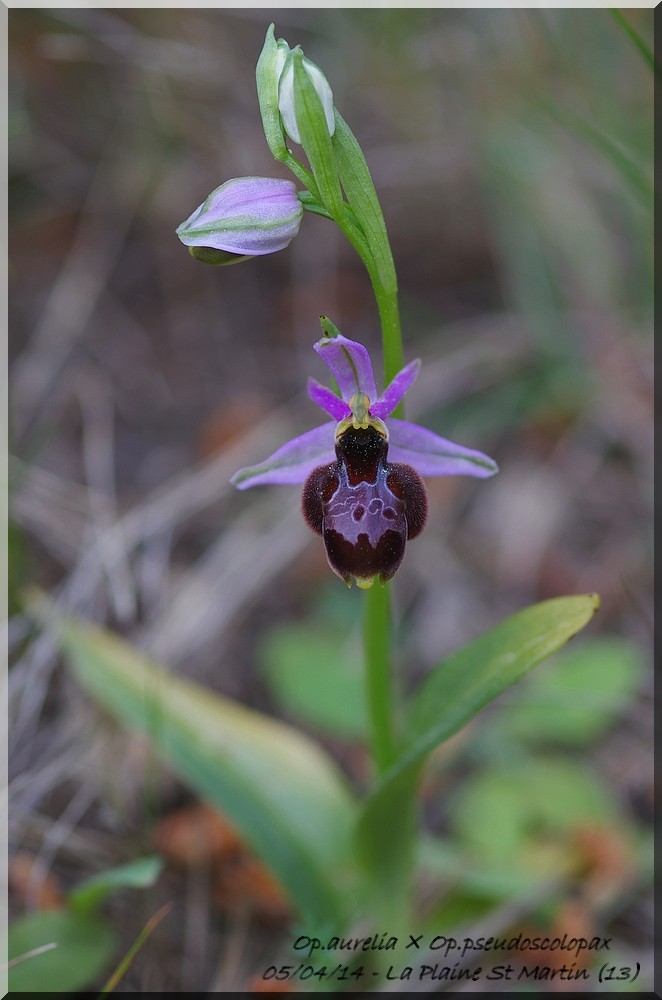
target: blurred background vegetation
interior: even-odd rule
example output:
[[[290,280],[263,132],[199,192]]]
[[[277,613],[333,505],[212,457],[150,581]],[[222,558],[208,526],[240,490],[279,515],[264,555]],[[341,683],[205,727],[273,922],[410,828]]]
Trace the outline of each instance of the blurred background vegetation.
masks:
[[[269,154],[259,120],[253,73],[268,23],[326,70],[338,108],[362,143],[382,202],[399,275],[406,358],[425,361],[419,381],[408,397],[408,417],[497,458],[502,472],[487,483],[456,478],[429,482],[430,518],[422,539],[411,544],[395,583],[399,684],[408,689],[444,654],[527,604],[555,595],[597,591],[603,608],[587,634],[487,711],[438,754],[424,784],[425,855],[420,892],[422,917],[442,933],[490,924],[507,930],[531,872],[550,871],[549,892],[516,917],[533,926],[615,936],[614,961],[643,967],[638,993],[650,977],[652,422],[652,72],[645,55],[609,10],[284,9],[11,10],[10,14],[10,502],[11,895],[13,915],[60,906],[84,879],[156,851],[168,861],[156,884],[113,893],[104,911],[118,938],[82,985],[98,986],[165,901],[175,904],[116,987],[117,991],[245,991],[268,964],[287,962],[292,935],[286,904],[269,878],[220,818],[196,803],[140,740],[120,732],[84,697],[60,663],[52,638],[36,632],[22,609],[23,590],[32,583],[51,593],[62,608],[106,625],[183,676],[277,715],[320,737],[358,786],[367,778],[360,681],[359,596],[330,575],[319,540],[306,530],[289,486],[238,493],[228,486],[229,475],[321,420],[304,393],[306,375],[324,376],[312,347],[323,311],[348,335],[379,351],[378,319],[362,266],[328,221],[308,215],[287,251],[227,269],[208,268],[189,257],[173,230],[222,180],[241,175],[288,176]],[[622,15],[646,47],[652,44],[652,11],[634,8]]]

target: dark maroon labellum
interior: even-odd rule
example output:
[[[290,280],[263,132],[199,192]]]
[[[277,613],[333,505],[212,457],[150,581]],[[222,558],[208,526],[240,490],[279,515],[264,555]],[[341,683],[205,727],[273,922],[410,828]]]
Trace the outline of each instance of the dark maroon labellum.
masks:
[[[340,437],[336,444],[337,463],[313,469],[303,487],[302,504],[304,516],[311,529],[323,536],[328,561],[333,571],[350,584],[353,576],[360,586],[369,587],[377,576],[383,584],[394,575],[403,559],[407,540],[416,537],[423,529],[427,514],[427,499],[424,484],[416,471],[407,465],[387,462],[388,442],[374,426],[359,430],[351,426]]]

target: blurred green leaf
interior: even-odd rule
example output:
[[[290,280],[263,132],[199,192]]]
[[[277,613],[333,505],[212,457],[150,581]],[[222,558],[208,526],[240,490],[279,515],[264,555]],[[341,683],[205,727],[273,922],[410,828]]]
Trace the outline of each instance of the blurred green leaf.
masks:
[[[429,910],[424,923],[430,933],[444,933],[449,927],[458,928],[476,922],[494,910],[495,902],[521,897],[534,892],[540,885],[549,883],[549,871],[547,867],[537,870],[511,863],[504,863],[504,859],[497,856],[482,856],[458,837],[440,839],[427,837],[419,847],[419,861],[421,873],[429,892],[433,892],[435,883],[438,887],[439,899]],[[557,864],[553,869],[555,875],[560,874],[562,866]]]
[[[348,834],[354,815],[353,801],[346,784],[333,763],[315,743],[288,726],[168,673],[113,635],[86,624],[57,618],[43,601],[32,609],[36,616],[53,624],[79,681],[95,699],[124,725],[144,733],[181,778],[202,796],[228,814],[248,842],[281,880],[303,918],[340,920],[348,902]]]
[[[642,38],[632,25],[630,24],[619,10],[614,8],[609,8],[610,13],[616,22],[636,47],[648,65],[654,72],[659,80],[662,74],[650,47]]]
[[[21,607],[20,591],[24,585],[26,574],[26,550],[23,533],[19,525],[10,517],[7,521],[7,562],[8,612],[10,616],[18,612]]]
[[[56,948],[27,958],[9,970],[9,988],[11,992],[56,992],[65,993],[79,990],[90,984],[110,962],[116,943],[115,933],[101,919],[64,910],[39,912],[19,919],[9,928],[8,941],[9,961],[45,945],[56,943]]]
[[[457,890],[446,893],[437,906],[433,907],[426,920],[425,924],[427,931],[431,935],[442,933],[452,927],[455,932],[488,916],[494,910],[494,898],[490,896],[484,896],[474,895],[463,890]]]
[[[412,817],[414,791],[426,756],[437,746],[460,729],[482,708],[539,663],[560,648],[589,622],[599,607],[597,594],[556,598],[535,605],[510,617],[451,655],[434,670],[412,698],[407,712],[404,742],[397,762],[382,778],[363,806],[358,825],[359,846],[365,863],[372,871],[401,871],[403,864],[403,845]]]
[[[622,141],[601,131],[591,123],[583,120],[566,107],[562,107],[547,97],[540,99],[541,109],[545,111],[563,127],[568,129],[582,139],[610,164],[623,179],[631,190],[646,208],[651,208],[653,203],[653,181],[647,169],[648,158],[643,162],[623,147]],[[652,162],[649,171],[652,172]]]
[[[163,867],[163,860],[155,856],[142,858],[97,874],[81,883],[68,897],[69,906],[78,913],[89,913],[95,909],[111,891],[117,888],[144,888],[154,885]]]
[[[540,757],[521,761],[507,769],[483,769],[462,782],[450,804],[449,813],[454,836],[441,841],[428,838],[419,853],[420,864],[428,879],[436,879],[446,890],[437,905],[429,912],[428,925],[432,928],[455,926],[479,919],[493,908],[495,902],[523,896],[538,886],[573,870],[576,861],[568,835],[583,825],[594,825],[607,829],[624,823],[598,774],[584,765],[569,759]]]
[[[486,859],[468,851],[466,843],[457,838],[433,838],[427,837],[419,847],[419,864],[426,876],[445,880],[451,885],[461,885],[459,896],[484,901],[505,898],[525,893],[541,880],[533,876],[530,872],[518,870],[512,866],[504,866],[500,860]]]
[[[613,824],[619,821],[618,808],[596,771],[583,763],[569,758],[539,757],[523,761],[515,773],[522,797],[527,800],[532,816],[540,829],[555,833],[571,830],[586,822]]]
[[[306,625],[292,625],[274,629],[268,633],[261,649],[261,655],[270,686],[281,707],[308,722],[329,733],[346,737],[364,737],[367,728],[361,654],[335,633],[325,628]]]
[[[452,824],[460,840],[469,851],[474,851],[483,856],[505,861],[520,854],[530,834],[532,814],[529,801],[523,796],[516,778],[513,774],[489,770],[475,775],[463,785],[451,811]]]
[[[597,773],[569,759],[540,757],[522,761],[506,770],[483,770],[470,777],[458,791],[451,810],[451,822],[458,839],[475,858],[499,860],[510,868],[526,868],[526,847],[535,836],[562,833],[585,822],[612,823],[617,817]]]
[[[551,741],[571,745],[582,745],[592,742],[606,730],[632,700],[642,680],[644,665],[638,650],[630,643],[615,637],[588,640],[557,658],[523,683],[510,703],[505,706],[494,723],[499,737],[535,744]]]
[[[448,403],[438,410],[427,413],[426,425],[439,433],[443,432],[457,437],[484,436],[487,429],[495,436],[507,434],[539,419],[573,421],[586,403],[590,382],[583,368],[578,366],[570,356],[555,354],[540,350],[534,361],[520,364],[495,384]]]

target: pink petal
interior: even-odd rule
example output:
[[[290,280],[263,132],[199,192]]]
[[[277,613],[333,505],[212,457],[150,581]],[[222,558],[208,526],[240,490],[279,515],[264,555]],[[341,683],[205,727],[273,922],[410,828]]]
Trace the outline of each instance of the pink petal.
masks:
[[[265,484],[290,484],[303,483],[311,471],[318,466],[332,463],[336,460],[335,449],[335,429],[336,425],[333,421],[317,427],[289,441],[263,462],[257,465],[240,469],[229,481],[239,489]]]
[[[416,424],[392,418],[387,423],[389,430],[389,441],[388,460],[410,465],[423,476],[467,475],[486,479],[498,472],[497,464],[485,454],[462,446],[445,439],[433,432]]]
[[[323,338],[314,345],[315,350],[334,375],[343,399],[348,403],[357,392],[365,393],[371,401],[377,401],[377,392],[370,357],[366,348],[361,344],[339,335],[332,338]]]
[[[351,413],[349,406],[333,392],[313,378],[308,379],[307,389],[310,399],[327,412],[334,420],[339,421],[349,416]]]
[[[420,360],[415,360],[407,365],[396,375],[377,402],[371,406],[371,414],[383,420],[392,413],[411,386],[417,377],[421,364]]]

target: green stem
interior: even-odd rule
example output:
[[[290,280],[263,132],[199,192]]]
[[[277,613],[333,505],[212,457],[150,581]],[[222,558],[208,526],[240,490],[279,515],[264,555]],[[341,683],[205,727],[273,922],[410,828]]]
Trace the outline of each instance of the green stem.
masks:
[[[366,592],[364,610],[364,645],[366,665],[366,685],[367,703],[374,759],[378,773],[384,773],[395,760],[395,746],[391,676],[390,638],[391,634],[390,597],[388,585],[382,587],[374,585]]]
[[[304,210],[328,219],[332,221],[332,217],[324,205],[314,199],[310,192],[306,191],[302,192],[298,192],[298,198],[303,206]]]
[[[287,150],[284,158],[282,161],[308,190],[318,202],[322,202],[319,190],[314,177],[312,173],[292,155],[291,151]]]
[[[380,318],[384,365],[384,385],[388,384],[403,366],[403,354],[395,269],[381,209],[364,156],[355,138],[336,112],[338,134],[335,143],[336,163],[333,171],[327,171],[338,184],[338,169],[348,198],[346,202],[338,185],[340,199],[332,202],[321,196],[316,177],[304,177],[309,190],[298,195],[307,210],[324,214],[324,209],[333,218],[366,267],[373,289]],[[373,754],[378,773],[383,773],[394,762],[396,745],[392,677],[390,596],[388,585],[374,585],[366,595],[364,610],[364,643],[366,667],[366,693]],[[322,138],[328,143],[328,134],[318,135],[313,127],[309,129],[307,153],[316,157],[320,177],[326,177],[327,157]],[[290,155],[287,164],[302,181],[305,168]],[[395,412],[401,419],[405,414],[401,404]]]
[[[382,334],[383,360],[384,368],[384,385],[386,386],[404,366],[404,358],[399,311],[397,300],[397,289],[390,291],[385,290],[382,285],[373,281],[373,287],[379,311]],[[397,418],[404,418],[404,404],[400,403],[394,413]]]
[[[379,313],[381,328],[385,387],[404,366],[404,359],[399,311],[397,297],[397,285],[390,289],[385,288],[379,276],[375,262],[365,241],[365,237],[357,222],[346,213],[345,218],[335,220],[346,237],[361,258],[369,274]],[[400,418],[404,418],[404,406],[400,404],[394,414]]]
[[[374,761],[379,774],[384,773],[395,760],[396,750],[391,643],[390,588],[388,584],[381,587],[375,584],[366,594],[364,610],[364,644],[366,671],[366,693]],[[384,384],[388,384],[403,366],[403,353],[399,312],[397,298],[397,287],[387,291],[381,281],[373,256],[364,250],[363,240],[357,240],[355,231],[338,222],[363,261],[370,277],[380,317],[384,365]],[[398,417],[404,417],[404,409],[401,403],[395,412]]]
[[[373,755],[378,773],[383,773],[395,759],[395,731],[392,686],[390,594],[389,584],[382,587],[375,585],[367,592],[364,611],[364,647],[366,667],[366,691]],[[384,289],[373,258],[365,244],[365,238],[361,229],[347,214],[336,221],[350,243],[356,250],[366,267],[371,281],[379,312],[382,334],[385,380],[386,385],[402,367],[403,351],[396,289],[390,292]],[[396,411],[398,417],[405,415],[401,404]]]
[[[375,762],[379,774],[384,773],[395,759],[395,731],[391,641],[390,586],[386,584],[382,587],[375,585],[367,592],[364,615],[364,633],[367,697]],[[390,293],[385,290],[374,266],[368,268],[380,316],[384,365],[384,381],[386,386],[403,365],[403,353],[400,322],[396,290]],[[400,418],[405,413],[401,404],[395,411]]]
[[[375,284],[378,279],[375,262],[363,231],[348,205],[342,215],[334,217],[335,221],[352,247],[354,248],[367,270],[374,290]]]

